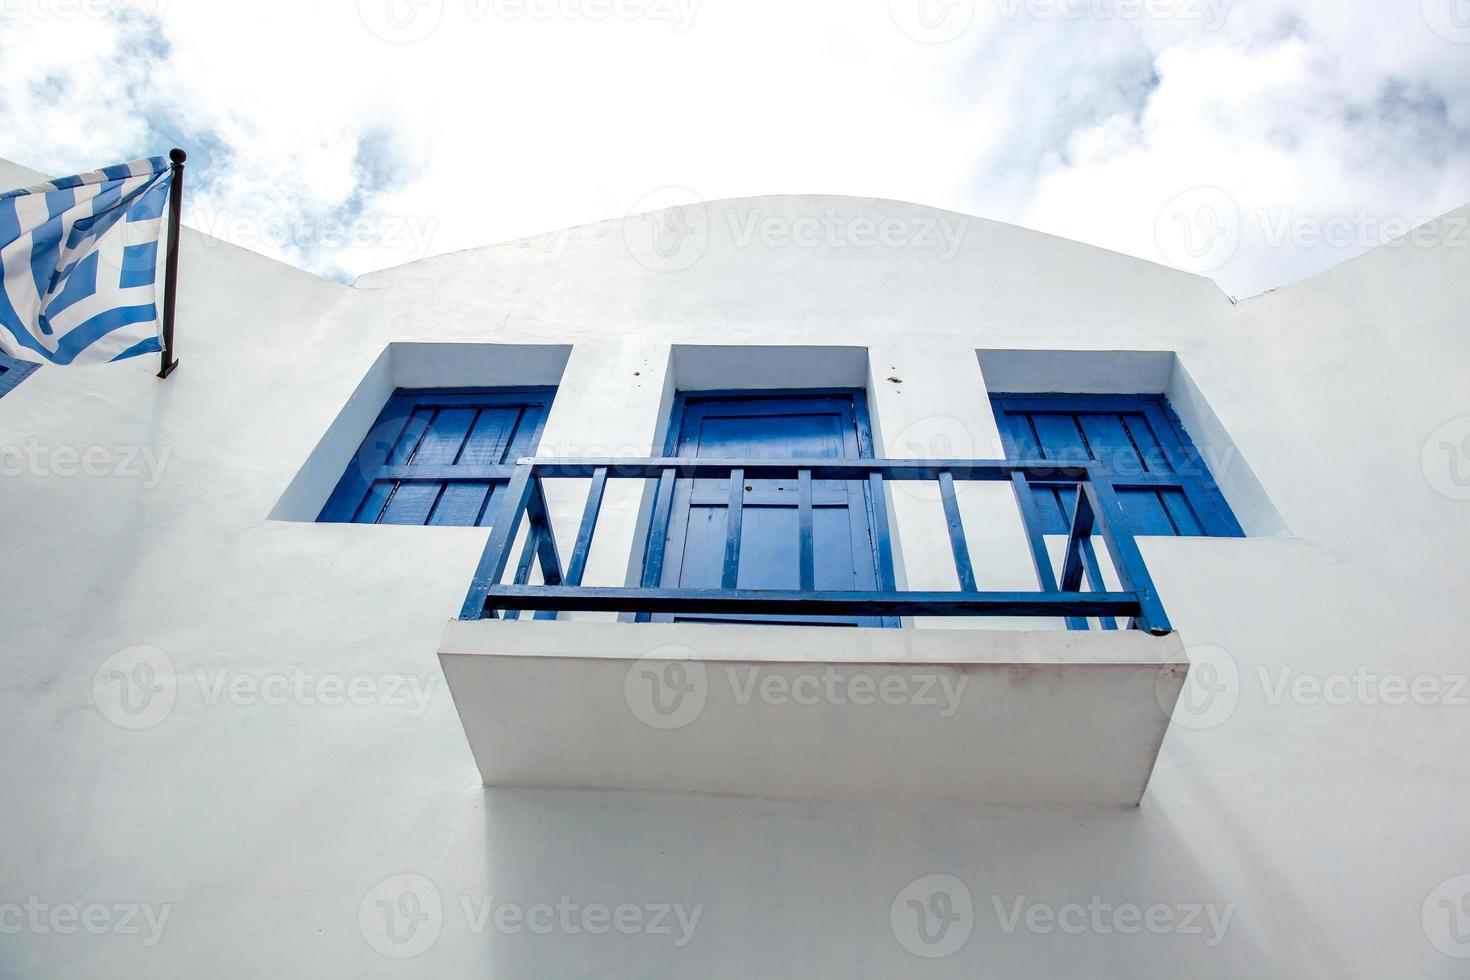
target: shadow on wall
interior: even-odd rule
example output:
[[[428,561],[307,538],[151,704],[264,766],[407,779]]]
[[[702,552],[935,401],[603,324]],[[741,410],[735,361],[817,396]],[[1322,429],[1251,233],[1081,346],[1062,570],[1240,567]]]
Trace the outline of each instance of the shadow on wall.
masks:
[[[1273,913],[1217,891],[1165,814],[1155,809],[1071,808],[913,809],[651,794],[486,790],[487,887],[473,896],[442,894],[445,918],[484,916],[484,926],[470,935],[502,976],[730,976],[1016,976],[1067,975],[1234,977],[1272,975],[1280,970],[1252,943],[1253,920]]]

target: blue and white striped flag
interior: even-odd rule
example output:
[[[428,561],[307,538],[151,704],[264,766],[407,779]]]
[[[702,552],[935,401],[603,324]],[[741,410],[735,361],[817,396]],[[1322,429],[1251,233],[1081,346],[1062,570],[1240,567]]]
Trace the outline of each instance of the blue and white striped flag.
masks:
[[[174,176],[168,158],[154,157],[0,194],[0,266],[4,270],[0,293],[0,350],[20,360],[61,365],[102,363],[162,350],[157,286],[163,218]]]

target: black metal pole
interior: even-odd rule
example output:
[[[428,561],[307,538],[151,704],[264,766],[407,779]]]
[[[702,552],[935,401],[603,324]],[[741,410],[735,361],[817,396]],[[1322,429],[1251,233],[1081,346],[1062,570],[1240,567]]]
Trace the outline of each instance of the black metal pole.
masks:
[[[178,361],[174,356],[174,331],[176,304],[176,295],[184,172],[186,154],[183,149],[173,148],[169,155],[172,163],[173,181],[170,192],[169,209],[169,228],[166,258],[166,275],[164,300],[161,368],[157,376],[161,379],[168,377],[178,365]]]

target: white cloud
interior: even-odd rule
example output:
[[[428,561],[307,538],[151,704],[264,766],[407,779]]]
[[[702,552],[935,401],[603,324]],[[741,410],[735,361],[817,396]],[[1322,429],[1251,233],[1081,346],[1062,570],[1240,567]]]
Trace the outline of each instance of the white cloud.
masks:
[[[1230,292],[1250,294],[1323,270],[1409,227],[1470,201],[1470,130],[1455,127],[1470,105],[1470,87],[1437,61],[1465,55],[1422,27],[1417,49],[1398,39],[1406,61],[1393,66],[1377,51],[1377,76],[1366,78],[1356,51],[1324,45],[1312,25],[1284,20],[1289,30],[1227,33],[1170,46],[1155,54],[1158,83],[1135,126],[1113,119],[1072,133],[1059,160],[1042,167],[1021,223],[1140,256],[1190,267],[1181,235],[1207,232],[1199,218],[1217,220],[1239,235],[1239,251],[1205,255],[1195,270],[1209,272]],[[1166,211],[1176,196],[1198,187],[1217,188],[1220,204],[1182,224]]]
[[[1432,216],[1470,200],[1470,46],[1436,34],[1414,0],[1391,6],[1368,0],[1262,0],[1249,6],[1227,0],[890,0],[823,0],[347,0],[321,5],[269,0],[227,9],[213,0],[155,0],[162,17],[90,16],[55,0],[0,0],[21,12],[0,24],[0,155],[52,172],[72,172],[181,143],[192,152],[186,221],[207,231],[327,274],[347,276],[431,254],[618,216],[650,190],[673,183],[712,198],[768,193],[827,192],[908,199],[1019,223],[1148,258],[1201,265],[1158,229],[1187,228],[1159,212],[1182,191],[1220,187],[1239,216],[1239,251],[1212,273],[1228,291],[1248,295],[1327,267],[1372,244],[1371,233],[1352,230],[1342,246],[1303,244],[1300,230],[1358,217],[1358,228]],[[935,45],[914,39],[934,24],[957,38]],[[390,44],[395,25],[422,40]]]

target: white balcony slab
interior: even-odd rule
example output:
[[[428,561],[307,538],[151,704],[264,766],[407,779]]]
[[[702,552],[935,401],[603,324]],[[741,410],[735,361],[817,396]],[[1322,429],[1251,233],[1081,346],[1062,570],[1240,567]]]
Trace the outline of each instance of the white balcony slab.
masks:
[[[484,783],[504,787],[587,788],[728,794],[781,799],[932,803],[1017,804],[1046,803],[1137,804],[1143,795],[1189,664],[1179,636],[1155,637],[1132,631],[870,630],[765,626],[483,620],[448,624],[439,656]]]

